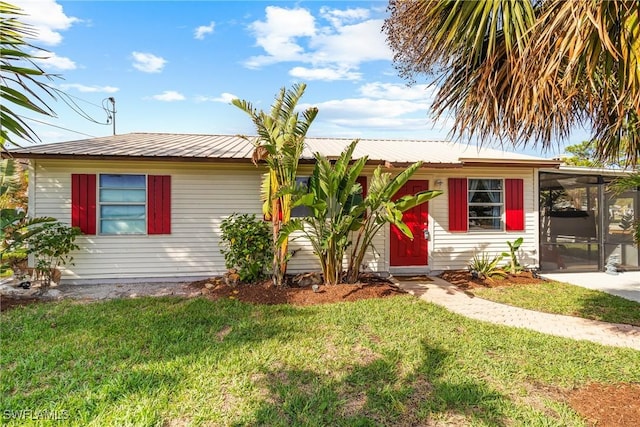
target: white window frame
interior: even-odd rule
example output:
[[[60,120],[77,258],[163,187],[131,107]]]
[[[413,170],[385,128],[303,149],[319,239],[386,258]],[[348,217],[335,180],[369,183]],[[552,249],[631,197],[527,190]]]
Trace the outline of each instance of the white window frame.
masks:
[[[505,229],[505,178],[485,177],[473,178],[467,178],[467,219],[468,223],[467,226],[468,232],[475,233],[480,233],[503,232]],[[476,202],[475,203],[470,201],[471,190],[471,180],[479,181],[488,180],[501,182],[501,190],[489,190],[495,193],[499,191],[501,200],[500,202],[484,202],[480,203]],[[475,217],[479,219],[489,219],[498,218],[500,222],[499,228],[484,228],[472,227],[471,223],[472,219],[471,212],[473,206],[481,206],[485,207],[489,206],[493,207],[500,206],[500,213],[499,217]],[[490,192],[485,190],[480,190],[484,192]]]
[[[97,181],[98,191],[97,197],[98,229],[98,234],[104,236],[130,236],[134,235],[139,236],[148,234],[147,230],[148,222],[148,179],[147,174],[135,173],[99,173]],[[127,232],[118,233],[104,232],[102,225],[102,206],[144,206],[144,227],[142,232]],[[144,202],[116,202],[102,201],[102,189],[121,190],[144,190],[145,196]],[[125,175],[130,176],[142,176],[144,180],[144,187],[102,187],[102,176],[123,176]]]

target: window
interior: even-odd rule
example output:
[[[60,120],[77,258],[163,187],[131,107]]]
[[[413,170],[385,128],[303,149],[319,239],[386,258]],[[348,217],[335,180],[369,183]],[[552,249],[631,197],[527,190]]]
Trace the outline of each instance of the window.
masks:
[[[298,217],[305,217],[311,215],[311,208],[307,206],[300,205],[295,207],[291,209],[291,218]],[[296,188],[301,188],[304,192],[308,192],[310,177],[306,176],[301,176],[296,178]]]
[[[171,234],[171,175],[108,174],[103,174],[98,177],[94,174],[71,174],[71,214],[72,226],[79,227],[85,235],[95,235],[97,229],[100,234],[113,235],[140,234]]]
[[[502,230],[502,217],[504,205],[503,198],[503,179],[468,179],[468,223],[469,230]]]
[[[99,179],[99,234],[143,234],[147,231],[146,220],[146,175],[100,174]]]

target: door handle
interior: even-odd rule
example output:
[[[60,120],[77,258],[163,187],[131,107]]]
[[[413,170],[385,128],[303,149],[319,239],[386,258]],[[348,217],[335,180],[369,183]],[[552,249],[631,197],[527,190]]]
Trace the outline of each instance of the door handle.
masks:
[[[424,239],[428,241],[430,240],[430,233],[428,229],[426,227],[423,231]]]

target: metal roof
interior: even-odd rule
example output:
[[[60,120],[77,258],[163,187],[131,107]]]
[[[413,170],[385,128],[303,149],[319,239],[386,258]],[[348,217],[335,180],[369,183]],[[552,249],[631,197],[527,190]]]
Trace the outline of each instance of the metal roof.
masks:
[[[69,159],[80,158],[103,159],[130,159],[225,161],[250,161],[254,148],[253,141],[257,138],[250,136],[246,139],[237,135],[211,135],[155,133],[130,133],[126,134],[64,142],[37,145],[9,150],[9,155],[16,158],[54,158]],[[408,164],[421,160],[427,165],[444,167],[471,164],[489,164],[536,165],[550,167],[557,166],[560,161],[494,149],[443,141],[409,140],[360,139],[353,157],[358,158],[368,154],[370,163],[390,163],[394,165]],[[327,157],[337,157],[353,139],[342,138],[317,138],[307,137],[302,159],[310,161],[314,158],[313,153],[318,152]]]

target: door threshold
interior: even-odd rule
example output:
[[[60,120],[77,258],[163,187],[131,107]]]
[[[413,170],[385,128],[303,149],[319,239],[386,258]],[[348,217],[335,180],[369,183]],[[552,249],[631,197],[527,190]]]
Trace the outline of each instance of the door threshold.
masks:
[[[400,267],[390,267],[389,272],[393,275],[401,276],[408,275],[430,275],[432,271],[430,267],[426,266],[404,266]]]

